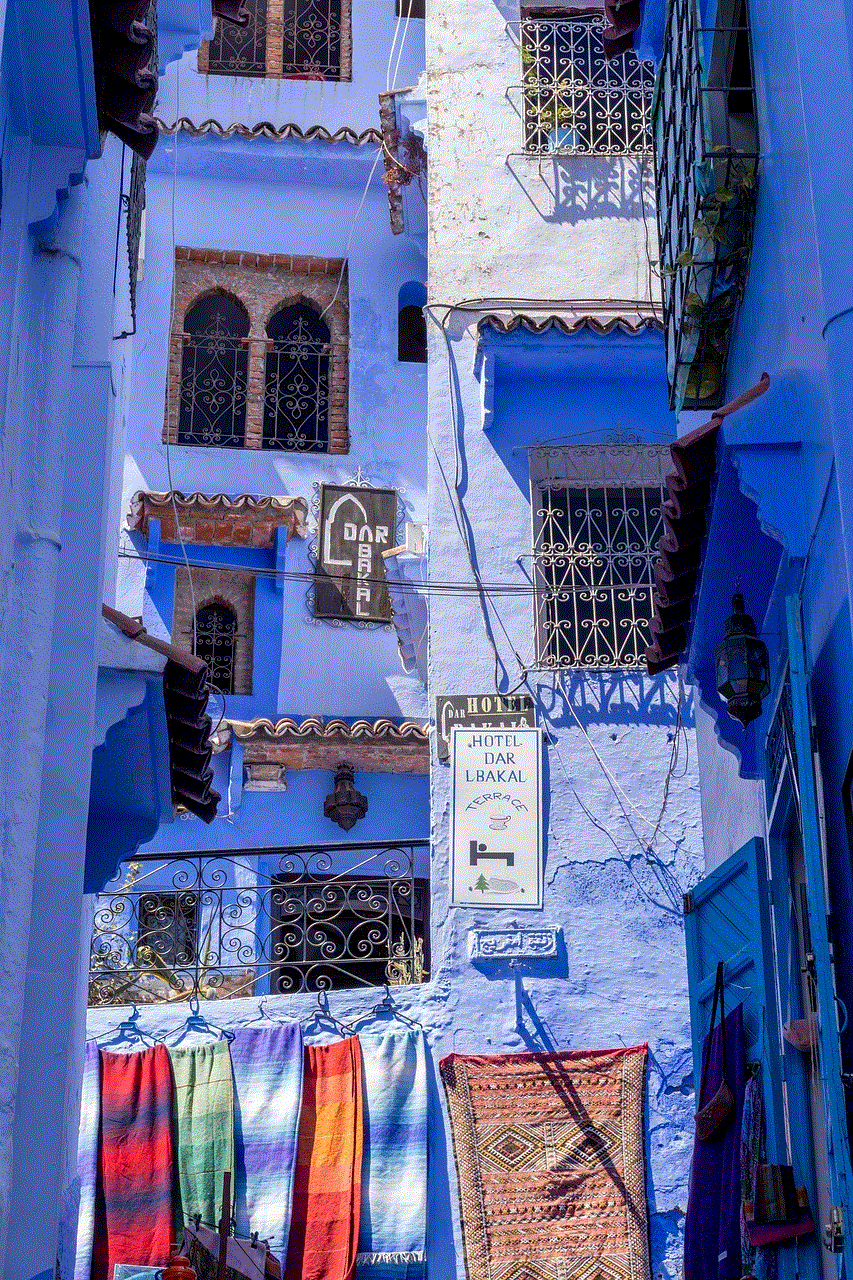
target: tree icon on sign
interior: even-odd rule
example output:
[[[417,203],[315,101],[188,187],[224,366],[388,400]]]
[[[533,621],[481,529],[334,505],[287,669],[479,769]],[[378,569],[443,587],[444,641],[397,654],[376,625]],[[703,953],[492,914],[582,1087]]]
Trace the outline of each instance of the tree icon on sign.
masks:
[[[489,883],[485,876],[481,873],[475,885],[475,889],[485,893],[489,888]]]

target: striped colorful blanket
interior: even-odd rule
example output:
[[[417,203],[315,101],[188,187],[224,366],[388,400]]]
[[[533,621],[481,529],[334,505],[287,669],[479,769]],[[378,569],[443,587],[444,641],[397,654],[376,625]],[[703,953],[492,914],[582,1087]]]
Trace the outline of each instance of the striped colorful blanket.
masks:
[[[171,1124],[172,1076],[168,1051],[163,1045],[141,1051],[122,1055],[101,1051],[101,1124],[99,1174],[104,1201],[97,1206],[92,1270],[93,1280],[111,1280],[116,1262],[160,1266],[168,1262],[173,1234],[173,1150]]]
[[[100,1054],[96,1042],[87,1042],[85,1049],[78,1143],[77,1174],[80,1188],[74,1280],[90,1280],[95,1228],[95,1214],[99,1143],[101,1091],[100,1072]]]
[[[174,1102],[173,1119],[177,1181],[175,1211],[175,1239],[180,1240],[184,1225],[198,1213],[204,1223],[216,1225],[221,1214],[223,1175],[226,1170],[233,1174],[235,1150],[234,1119],[234,1088],[228,1041],[220,1041],[183,1048],[169,1048],[174,1084]]]
[[[300,1024],[236,1029],[231,1047],[235,1094],[236,1163],[236,1228],[238,1236],[250,1236],[254,1231],[283,1262],[289,1235],[303,1075],[303,1036]]]
[[[425,1037],[421,1031],[412,1029],[393,1030],[378,1036],[360,1035],[364,1081],[365,1134],[362,1170],[361,1216],[357,1262],[357,1280],[418,1280],[425,1275],[427,1140],[427,1081]]]
[[[359,1232],[363,1138],[361,1053],[357,1037],[350,1037],[335,1044],[305,1047],[302,1107],[298,1140],[292,1218],[284,1280],[350,1280],[354,1273]]]

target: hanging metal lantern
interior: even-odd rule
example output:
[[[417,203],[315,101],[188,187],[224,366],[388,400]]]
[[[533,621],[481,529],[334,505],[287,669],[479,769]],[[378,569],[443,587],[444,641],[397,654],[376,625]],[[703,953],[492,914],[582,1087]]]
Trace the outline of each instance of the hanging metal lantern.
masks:
[[[335,774],[334,791],[324,799],[324,814],[338,825],[345,831],[349,831],[359,819],[363,818],[367,811],[368,805],[367,798],[354,787],[354,767],[346,762],[341,762]]]
[[[763,698],[770,692],[768,649],[757,636],[756,625],[752,617],[746,614],[743,596],[738,592],[733,598],[733,614],[725,624],[724,639],[715,651],[716,682],[719,693],[726,702],[729,714],[745,727],[761,714]]]

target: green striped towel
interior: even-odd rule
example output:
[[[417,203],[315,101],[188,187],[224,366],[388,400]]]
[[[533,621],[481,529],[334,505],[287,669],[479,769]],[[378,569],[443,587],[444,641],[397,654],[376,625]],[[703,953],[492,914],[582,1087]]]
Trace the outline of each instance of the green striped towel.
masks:
[[[233,1076],[228,1043],[223,1041],[185,1048],[169,1048],[174,1080],[174,1157],[177,1183],[175,1199],[176,1239],[181,1240],[184,1226],[198,1213],[203,1223],[216,1227],[221,1213],[223,1173],[229,1170],[233,1174],[235,1165]]]

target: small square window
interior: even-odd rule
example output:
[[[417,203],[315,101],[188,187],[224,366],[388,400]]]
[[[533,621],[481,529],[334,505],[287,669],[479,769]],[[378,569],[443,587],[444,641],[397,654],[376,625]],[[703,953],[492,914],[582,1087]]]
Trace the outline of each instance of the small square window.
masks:
[[[541,668],[633,668],[643,666],[645,650],[651,642],[649,622],[653,612],[653,570],[663,529],[661,506],[665,497],[664,474],[671,462],[668,447],[604,445],[565,449],[531,450],[531,494],[533,511],[537,660]]]
[[[524,9],[521,24],[525,150],[532,154],[639,155],[651,153],[650,110],[654,84],[654,63],[640,61],[630,52],[608,59],[601,39],[606,21],[600,16],[558,14]]]

